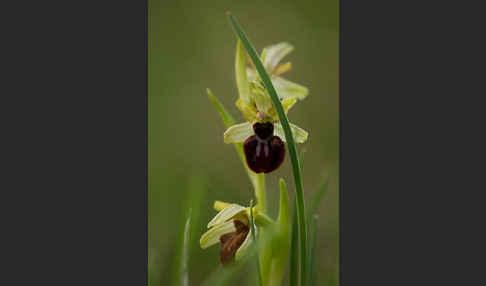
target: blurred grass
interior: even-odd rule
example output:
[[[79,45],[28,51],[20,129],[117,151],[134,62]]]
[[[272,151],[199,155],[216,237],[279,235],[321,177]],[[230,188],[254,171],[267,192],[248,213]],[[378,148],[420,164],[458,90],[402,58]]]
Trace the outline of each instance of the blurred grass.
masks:
[[[225,12],[230,10],[237,14],[258,51],[267,45],[283,41],[291,42],[297,49],[287,58],[293,62],[293,69],[285,77],[309,87],[310,95],[289,112],[290,120],[310,132],[309,140],[305,145],[306,153],[304,178],[305,196],[308,204],[320,187],[324,173],[330,174],[328,190],[319,210],[316,262],[317,285],[337,285],[338,261],[338,39],[338,1],[213,1],[209,2],[149,0],[149,264],[151,285],[167,285],[171,274],[171,266],[184,221],[185,200],[191,188],[193,174],[202,174],[207,184],[207,191],[200,201],[200,222],[194,226],[195,239],[190,251],[189,268],[190,285],[200,285],[219,264],[218,258],[219,246],[201,250],[198,244],[199,235],[203,233],[210,218],[216,214],[211,205],[216,199],[244,204],[254,197],[251,184],[239,159],[232,146],[223,143],[224,125],[205,93],[207,86],[213,91],[238,121],[244,120],[234,105],[237,95],[234,73],[234,58],[236,39],[226,19]],[[288,156],[283,166],[267,178],[268,206],[273,217],[277,215],[279,177],[292,178]],[[292,183],[288,193],[293,194]]]

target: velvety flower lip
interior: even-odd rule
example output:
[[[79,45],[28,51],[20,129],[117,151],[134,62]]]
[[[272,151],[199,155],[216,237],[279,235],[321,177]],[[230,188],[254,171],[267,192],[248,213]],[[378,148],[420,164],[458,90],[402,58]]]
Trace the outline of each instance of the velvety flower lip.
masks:
[[[220,253],[220,261],[222,265],[226,265],[232,261],[236,253],[246,239],[248,235],[250,230],[249,226],[238,220],[234,220],[233,222],[235,226],[236,230],[235,232],[227,233],[221,236],[220,237],[221,246]]]
[[[279,137],[274,135],[274,128],[273,124],[268,122],[264,123],[260,123],[256,122],[253,126],[255,134],[247,138],[244,143],[243,148],[247,164],[250,169],[256,173],[269,173],[275,170],[283,163],[285,156],[285,144]]]

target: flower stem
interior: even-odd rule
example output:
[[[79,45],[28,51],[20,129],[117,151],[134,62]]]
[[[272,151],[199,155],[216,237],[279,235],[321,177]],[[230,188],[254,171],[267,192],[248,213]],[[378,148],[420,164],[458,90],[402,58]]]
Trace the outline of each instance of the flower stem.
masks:
[[[261,249],[258,254],[259,258],[259,264],[261,277],[262,281],[262,285],[267,286],[269,281],[269,276],[272,258],[271,254],[271,250],[268,245],[268,242],[266,238],[268,236],[267,229],[261,226],[259,236],[262,243]],[[257,205],[260,214],[265,214],[266,210],[266,188],[265,177],[264,173],[254,174],[254,181],[253,179],[255,194],[258,203]]]
[[[257,200],[259,211],[265,213],[266,211],[266,188],[264,172],[256,175],[255,186],[255,195]]]

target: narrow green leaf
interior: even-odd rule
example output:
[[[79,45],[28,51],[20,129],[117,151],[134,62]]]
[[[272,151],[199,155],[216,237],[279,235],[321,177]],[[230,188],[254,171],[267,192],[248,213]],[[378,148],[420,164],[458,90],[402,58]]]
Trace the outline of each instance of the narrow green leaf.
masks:
[[[306,148],[302,148],[300,154],[300,160],[301,172],[303,173],[304,160],[304,156],[306,151]]]
[[[221,116],[222,119],[226,127],[228,128],[233,125],[237,123],[236,122],[220,101],[215,97],[209,88],[207,88],[207,95],[210,100],[213,104]]]
[[[277,220],[281,228],[287,228],[287,232],[290,225],[290,218],[289,201],[287,189],[286,184],[283,178],[280,178],[280,197],[279,212]]]
[[[270,273],[271,280],[270,285],[281,285],[281,280],[283,277],[288,263],[291,240],[290,235],[291,218],[287,188],[284,180],[280,177],[280,197],[279,212],[276,227],[277,237],[273,240],[271,245],[272,251],[272,258],[271,275]]]
[[[204,196],[206,191],[207,185],[206,177],[199,175],[194,175],[190,177],[189,184],[189,188],[182,208],[183,212],[180,225],[182,226],[177,235],[175,256],[171,268],[171,285],[189,285],[188,271],[189,261],[193,246],[195,245],[198,238],[195,234],[199,232],[199,224],[201,200]]]
[[[254,220],[253,213],[253,200],[251,200],[250,203],[250,224],[253,241],[256,242],[256,237]],[[257,257],[255,258],[257,271],[258,281],[258,285],[260,286],[264,285],[262,283],[262,278],[260,270],[260,266],[258,256],[258,248],[257,250]]]
[[[314,216],[311,218],[310,227],[310,249],[308,257],[309,257],[309,265],[308,284],[305,284],[311,286],[316,285],[315,259],[316,250],[317,242],[317,230],[318,232],[317,223],[317,218],[318,217]]]
[[[307,271],[306,262],[307,264],[307,227],[305,206],[303,190],[302,176],[299,162],[291,128],[283,107],[280,101],[277,93],[254,47],[245,34],[236,18],[228,12],[229,19],[235,32],[242,42],[261,78],[271,98],[278,115],[285,134],[285,138],[287,143],[293,171],[297,204],[297,212],[299,224],[299,236],[301,252],[300,258],[301,278],[302,285],[304,285]]]
[[[181,261],[179,271],[180,278],[181,284],[183,286],[188,286],[189,284],[188,268],[189,254],[190,233],[191,221],[192,208],[190,208],[189,211],[186,221],[184,231],[183,242],[181,252],[182,253],[181,257]]]
[[[298,286],[298,277],[299,273],[298,262],[299,253],[298,238],[298,229],[297,210],[296,201],[294,201],[294,205],[292,225],[291,239],[290,258],[290,262],[289,285],[292,286]]]
[[[322,184],[312,200],[312,203],[310,208],[309,209],[308,218],[311,219],[315,214],[316,216],[317,211],[324,196],[327,192],[328,191],[328,187],[329,175],[328,177],[327,175]]]
[[[189,193],[185,202],[189,205],[185,209],[191,209],[190,221],[190,238],[189,247],[190,253],[192,252],[194,247],[197,247],[199,239],[200,233],[200,222],[201,208],[203,204],[200,202],[206,197],[206,193],[208,189],[208,181],[207,177],[203,174],[198,174],[191,176],[189,183]]]
[[[209,88],[207,88],[207,95],[210,100],[213,104],[220,115],[227,129],[232,126],[236,124],[236,122],[220,101],[215,97]],[[250,170],[247,165],[243,149],[243,145],[244,144],[240,143],[233,144],[238,155],[249,177],[249,178],[255,189],[258,187],[258,175]],[[262,201],[257,203],[262,204]]]

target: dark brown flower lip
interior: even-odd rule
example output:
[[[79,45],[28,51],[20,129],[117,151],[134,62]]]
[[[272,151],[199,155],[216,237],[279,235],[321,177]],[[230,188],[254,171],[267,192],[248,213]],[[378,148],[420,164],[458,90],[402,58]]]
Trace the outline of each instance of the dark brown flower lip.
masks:
[[[221,247],[220,252],[220,260],[222,265],[225,266],[234,260],[235,253],[245,240],[249,232],[249,227],[242,222],[238,220],[234,220],[234,224],[237,231],[229,233],[220,236]]]
[[[271,122],[267,122],[261,123],[258,122],[253,125],[253,129],[257,138],[262,140],[266,140],[270,139],[273,135],[274,130],[274,126]]]
[[[263,123],[254,123],[253,128],[256,135],[251,136],[245,140],[243,147],[247,164],[252,171],[256,173],[269,173],[279,168],[283,162],[285,157],[285,145],[281,138],[273,135],[274,128],[273,124],[269,122]]]

